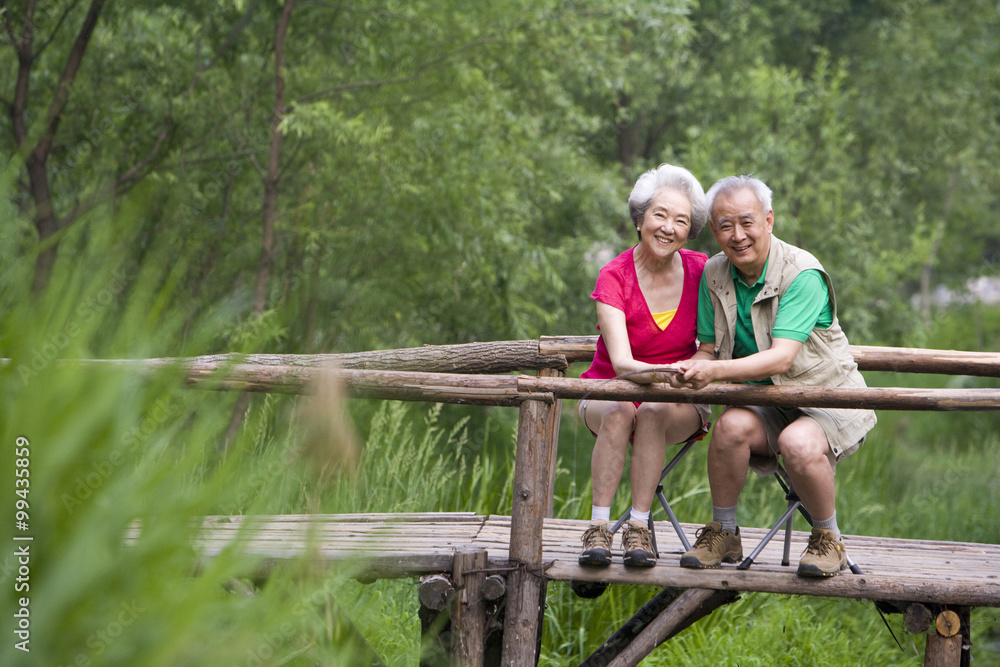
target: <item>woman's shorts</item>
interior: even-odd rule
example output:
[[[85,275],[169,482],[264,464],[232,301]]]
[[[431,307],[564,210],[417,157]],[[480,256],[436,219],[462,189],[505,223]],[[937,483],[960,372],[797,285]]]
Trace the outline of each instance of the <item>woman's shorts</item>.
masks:
[[[708,422],[712,410],[708,404],[698,404],[691,404],[697,411],[703,424]],[[585,417],[585,411],[592,399],[582,399],[578,401],[578,414],[582,422],[587,425]],[[640,402],[632,402],[637,407],[642,404]],[[596,433],[591,430],[592,434],[596,437]],[[589,426],[587,426],[589,431]]]

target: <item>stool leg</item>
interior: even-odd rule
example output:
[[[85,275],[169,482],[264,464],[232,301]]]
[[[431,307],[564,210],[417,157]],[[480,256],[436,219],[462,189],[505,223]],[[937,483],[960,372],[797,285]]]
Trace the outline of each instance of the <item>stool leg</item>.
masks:
[[[620,528],[630,517],[631,512],[631,508],[626,511],[618,521],[610,529],[612,533],[616,533]]]
[[[651,512],[647,522],[651,535],[651,539],[653,550],[653,554],[655,558],[659,559],[659,553],[656,540],[654,524]]]
[[[790,502],[790,506],[774,525],[760,542],[750,555],[745,558],[737,567],[737,569],[744,570],[749,569],[755,559],[783,525],[787,522],[794,513],[798,507],[799,501]]]
[[[789,507],[788,518],[785,524],[785,529],[783,555],[781,564],[787,567],[790,563],[790,556],[791,538],[795,507],[799,502],[789,500]]]
[[[681,526],[667,500],[664,494],[662,485],[658,485],[656,495],[667,515],[669,520],[682,544],[685,552],[690,551],[692,548]]]

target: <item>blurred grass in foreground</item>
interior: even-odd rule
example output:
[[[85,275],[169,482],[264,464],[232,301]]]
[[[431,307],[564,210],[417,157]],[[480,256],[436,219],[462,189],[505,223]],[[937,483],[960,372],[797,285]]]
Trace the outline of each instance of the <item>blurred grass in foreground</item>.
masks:
[[[296,417],[273,409],[281,400],[258,396],[239,436],[224,455],[219,448],[232,411],[235,395],[185,389],[177,372],[150,373],[112,366],[86,369],[59,360],[77,358],[138,358],[178,354],[183,339],[197,349],[198,341],[215,338],[228,313],[215,309],[193,324],[162,308],[182,267],[166,266],[151,249],[141,267],[116,264],[116,248],[135,240],[102,238],[97,225],[93,235],[65,239],[61,251],[78,255],[57,265],[50,289],[43,295],[29,294],[31,258],[7,265],[0,297],[5,314],[0,335],[0,356],[11,360],[0,368],[0,433],[7,452],[2,464],[4,521],[0,533],[7,545],[29,544],[30,572],[16,591],[19,564],[9,547],[0,557],[5,609],[18,610],[20,597],[29,599],[30,653],[17,649],[10,630],[17,619],[7,615],[0,665],[212,665],[359,664],[370,662],[374,653],[337,601],[346,578],[338,572],[317,572],[296,561],[277,567],[264,587],[255,588],[244,578],[257,567],[235,547],[204,563],[190,548],[194,517],[299,507],[303,498],[319,497],[324,479],[313,460],[303,454]],[[27,530],[15,531],[33,541],[14,542],[15,443],[20,436],[30,442]],[[126,547],[124,539],[133,524],[143,527],[137,541]]]

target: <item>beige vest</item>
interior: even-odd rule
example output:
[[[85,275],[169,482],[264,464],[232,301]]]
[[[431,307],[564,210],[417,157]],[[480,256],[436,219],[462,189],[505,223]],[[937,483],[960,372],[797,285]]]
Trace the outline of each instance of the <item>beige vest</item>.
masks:
[[[865,387],[865,382],[851,354],[848,341],[839,324],[837,316],[835,295],[831,279],[813,255],[772,236],[763,287],[751,307],[751,317],[755,339],[759,350],[771,349],[772,331],[781,298],[795,279],[805,269],[818,269],[828,286],[833,318],[831,326],[826,329],[814,329],[800,349],[787,372],[770,377],[774,385],[844,386]],[[722,252],[707,260],[704,276],[715,313],[716,356],[720,359],[732,359],[737,313],[736,294],[729,260]],[[838,421],[838,426],[861,439],[876,422],[875,413],[869,410],[846,410],[836,409],[831,411]],[[838,458],[855,449],[848,444],[846,452],[834,447]]]

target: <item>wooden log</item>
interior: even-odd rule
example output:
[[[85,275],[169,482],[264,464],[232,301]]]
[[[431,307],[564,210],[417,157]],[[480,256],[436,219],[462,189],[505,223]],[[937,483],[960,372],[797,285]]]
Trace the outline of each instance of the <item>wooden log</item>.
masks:
[[[218,365],[200,364],[184,368],[187,385],[204,389],[301,394],[311,393],[321,373],[335,373],[352,396],[362,398],[487,405],[516,406],[525,400],[555,401],[551,394],[537,395],[518,390],[516,377],[504,375],[477,375],[387,371],[365,371],[293,366],[261,366],[241,364],[226,367]]]
[[[59,363],[86,366],[124,366],[147,370],[156,370],[165,368],[190,369],[198,373],[192,382],[201,386],[202,374],[225,376],[224,371],[242,366],[274,369],[273,373],[243,371],[247,378],[234,378],[233,383],[244,382],[247,386],[218,384],[215,388],[296,393],[302,379],[295,369],[308,372],[312,369],[333,366],[345,369],[413,371],[441,373],[494,374],[551,368],[565,371],[570,363],[591,361],[598,336],[543,336],[538,340],[504,341],[443,345],[337,354],[294,355],[290,354],[241,354],[231,353],[193,357],[116,360],[60,360]],[[1000,377],[1000,357],[999,353],[852,345],[850,351],[861,370]],[[291,376],[286,384],[281,381],[280,375]],[[0,359],[0,364],[11,364],[11,359]]]
[[[483,583],[482,590],[484,599],[492,602],[500,600],[507,592],[506,581],[503,576],[494,574],[487,577]]]
[[[549,393],[564,398],[628,401],[648,401],[794,407],[852,408],[943,411],[966,410],[973,411],[1000,410],[1000,389],[941,389],[891,388],[807,387],[730,384],[713,384],[700,390],[675,389],[664,383],[641,385],[625,380],[599,380],[522,376],[518,378],[517,385],[522,391],[534,393]]]
[[[661,613],[671,605],[684,590],[665,586],[631,618],[599,647],[580,663],[580,667],[605,667],[616,657]]]
[[[440,611],[445,608],[449,600],[454,594],[454,586],[449,578],[441,574],[422,575],[418,589],[418,598],[421,604],[431,610],[436,611]]]
[[[935,621],[935,628],[938,634],[945,637],[951,637],[957,635],[960,630],[960,620],[958,614],[950,610],[946,610],[939,613]]]
[[[482,586],[486,576],[484,571],[488,558],[486,549],[463,549],[456,552],[452,579],[458,587],[452,619],[452,631],[456,664],[460,667],[482,667],[484,663],[484,655],[486,624],[486,616],[482,590]]]
[[[529,400],[522,403],[520,409],[514,479],[514,493],[511,520],[509,555],[511,563],[520,566],[507,577],[509,585],[503,641],[502,662],[505,666],[525,667],[535,664],[537,647],[541,629],[538,621],[541,613],[540,599],[546,581],[542,572],[542,536],[548,501],[548,469],[549,451],[554,445],[550,439],[552,431],[550,420],[555,418],[554,401],[548,402]]]
[[[904,623],[907,631],[913,634],[919,634],[927,631],[930,626],[933,619],[933,615],[930,609],[926,605],[919,603],[912,603],[907,606],[904,612]]]
[[[553,443],[549,450],[548,468],[549,472],[548,487],[548,496],[546,517],[554,517],[554,488],[557,469],[557,448],[559,440],[560,418],[562,411],[562,399],[556,399],[554,407],[554,416],[550,421],[551,431],[549,435],[549,442]],[[557,369],[541,369],[537,375],[541,377],[565,377],[565,372]]]
[[[507,376],[378,371],[341,370],[336,372],[354,397],[469,404],[517,406],[526,400],[555,401],[555,397],[577,399],[584,397],[603,400],[630,400],[741,405],[947,411],[964,410],[974,411],[1000,410],[1000,389],[855,388],[767,386],[734,384],[714,384],[698,391],[672,388],[665,384],[640,385],[626,380],[593,380],[559,377]],[[193,368],[188,371],[188,384],[210,389],[309,393],[318,369],[298,367],[254,367],[241,365],[222,370],[206,368]]]
[[[552,368],[564,370],[568,368],[568,362],[562,354],[540,354],[538,340],[514,340],[445,345],[426,345],[419,347],[349,353],[300,355],[296,354],[246,354],[230,353],[178,358],[157,358],[138,360],[73,360],[68,363],[117,364],[121,365],[140,364],[151,368],[199,366],[225,367],[239,365],[311,368],[333,366],[346,369],[414,371],[451,373],[492,374]]]
[[[606,581],[610,579],[619,584],[634,584],[771,593],[786,595],[810,595],[867,600],[891,600],[975,606],[1000,607],[1000,597],[995,583],[982,581],[956,581],[930,577],[913,580],[898,574],[881,574],[847,575],[815,580],[796,576],[793,572],[767,572],[753,568],[742,571],[730,567],[720,570],[697,570],[681,568],[651,568],[647,571],[631,572],[615,563],[605,572],[581,566],[573,559],[557,560],[546,568],[546,574],[555,580],[576,581]]]
[[[851,345],[850,350],[860,370],[1000,377],[1000,353],[945,350]],[[539,353],[543,355],[563,355],[570,363],[590,361],[593,357],[598,335],[585,336],[542,336],[539,341]]]
[[[631,642],[624,649],[618,656],[608,663],[608,667],[634,667],[654,650],[659,644],[673,636],[697,620],[709,614],[720,606],[732,601],[736,596],[731,592],[702,589],[690,589],[685,591],[664,611],[660,614]]]
[[[944,637],[934,632],[926,634],[926,641],[924,667],[960,667],[962,644],[962,635],[957,635],[949,637]]]

